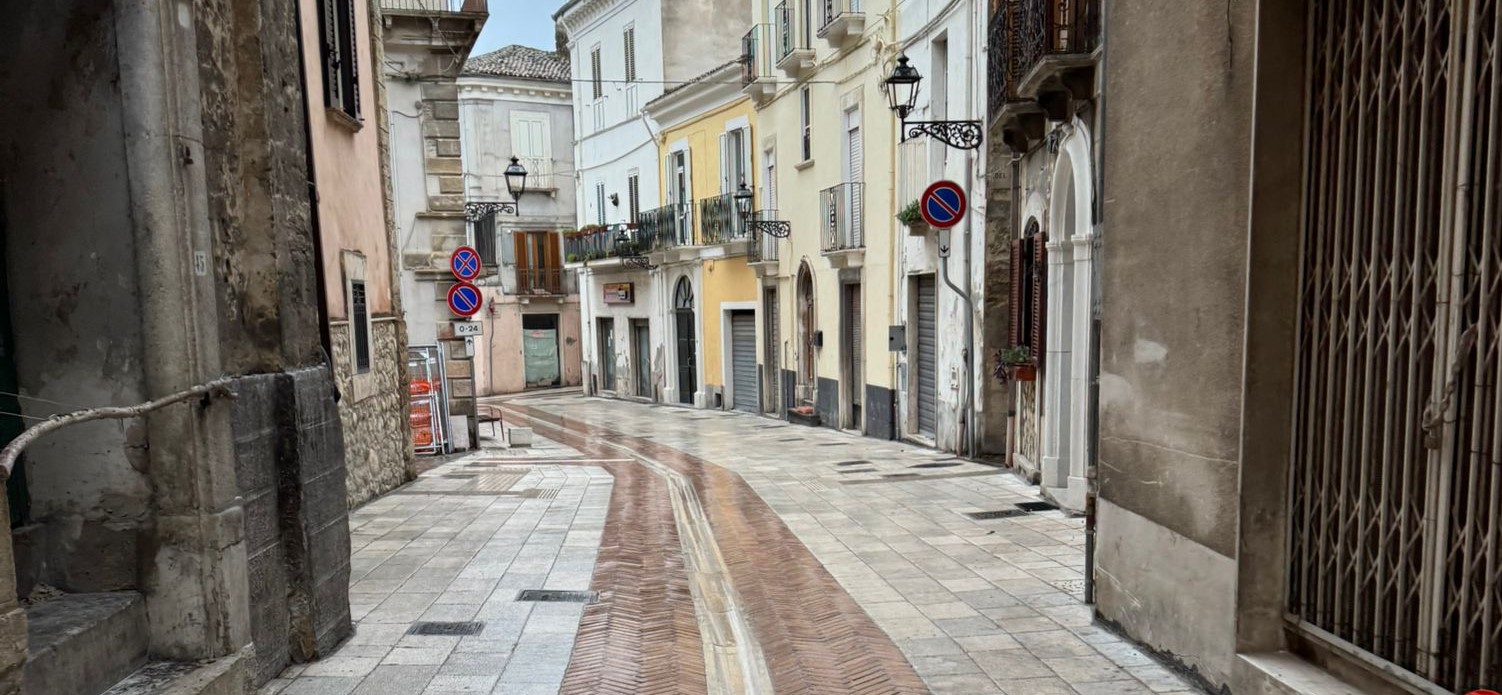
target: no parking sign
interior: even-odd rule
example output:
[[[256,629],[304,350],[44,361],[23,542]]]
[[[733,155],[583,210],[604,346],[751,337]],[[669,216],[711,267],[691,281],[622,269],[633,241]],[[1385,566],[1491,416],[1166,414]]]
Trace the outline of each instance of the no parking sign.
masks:
[[[962,220],[967,210],[967,199],[963,189],[959,184],[951,181],[940,181],[931,185],[921,196],[919,204],[920,213],[926,222],[936,229],[946,229],[954,226]]]

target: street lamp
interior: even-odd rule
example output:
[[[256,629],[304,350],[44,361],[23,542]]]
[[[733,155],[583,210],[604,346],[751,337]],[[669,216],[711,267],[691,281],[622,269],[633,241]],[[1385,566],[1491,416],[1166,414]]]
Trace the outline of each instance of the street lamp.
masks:
[[[621,259],[624,264],[644,270],[652,270],[657,266],[650,264],[648,257],[640,253],[640,244],[639,239],[633,239],[629,232],[629,227],[623,224],[619,226],[614,239],[614,248],[616,256]]]
[[[754,233],[764,234],[777,238],[786,238],[790,236],[791,230],[791,222],[784,220],[763,220],[755,219],[751,209],[754,198],[753,192],[744,181],[739,184],[738,189],[733,197],[739,213],[748,230]]]
[[[504,174],[507,187],[513,199],[517,201],[525,192],[528,172],[520,163],[516,156],[511,156],[510,165],[505,169]]]
[[[901,121],[901,142],[919,135],[926,134],[951,147],[968,150],[979,149],[983,138],[982,124],[980,120],[944,121],[907,121],[907,116],[914,111],[922,77],[918,70],[909,64],[909,59],[905,54],[901,54],[892,73],[884,82],[888,94],[889,106]]]

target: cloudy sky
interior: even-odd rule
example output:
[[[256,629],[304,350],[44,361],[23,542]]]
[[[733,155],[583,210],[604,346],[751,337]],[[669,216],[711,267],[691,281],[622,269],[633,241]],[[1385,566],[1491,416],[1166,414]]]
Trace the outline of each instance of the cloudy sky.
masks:
[[[520,44],[550,50],[555,47],[554,26],[551,15],[561,4],[561,0],[489,0],[490,16],[473,51],[476,55],[492,51],[510,44]]]

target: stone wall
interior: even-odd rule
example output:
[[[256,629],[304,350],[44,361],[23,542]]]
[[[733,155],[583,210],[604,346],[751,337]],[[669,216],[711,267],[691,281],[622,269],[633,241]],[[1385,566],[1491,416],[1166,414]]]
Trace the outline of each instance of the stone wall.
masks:
[[[1007,427],[1012,408],[1012,384],[993,377],[996,351],[1009,345],[1011,316],[1010,295],[1011,282],[1010,245],[1015,237],[1011,153],[1002,142],[1000,128],[992,128],[987,139],[984,278],[982,319],[978,328],[983,347],[975,362],[976,368],[986,375],[977,398],[984,404],[980,426],[980,449],[983,454],[1002,454],[1008,450]]]
[[[414,476],[407,413],[407,387],[403,377],[406,349],[399,341],[398,321],[388,317],[372,321],[371,370],[359,375],[353,374],[350,342],[351,337],[347,322],[333,322],[331,326],[335,372],[340,396],[339,413],[343,431],[348,471],[348,504],[353,507],[405,483]]]

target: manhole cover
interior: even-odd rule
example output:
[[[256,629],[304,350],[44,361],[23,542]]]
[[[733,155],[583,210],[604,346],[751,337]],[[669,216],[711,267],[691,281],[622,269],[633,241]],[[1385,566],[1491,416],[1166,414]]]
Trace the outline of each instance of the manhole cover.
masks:
[[[415,624],[408,630],[407,634],[412,635],[441,636],[468,636],[477,635],[483,630],[484,622],[420,622]]]
[[[985,511],[979,512],[968,512],[964,515],[975,520],[987,520],[1009,518],[1026,515],[1029,512],[1019,509],[1012,509],[1008,510]]]
[[[1042,501],[1018,503],[1015,506],[1027,512],[1039,512],[1057,510],[1057,506],[1051,503]]]
[[[594,603],[598,598],[598,593],[593,591],[530,590],[521,590],[517,597],[516,601],[551,602],[563,602]]]
[[[916,464],[908,467],[912,468],[925,469],[946,468],[960,466],[960,463],[950,462],[932,462],[930,463]]]

